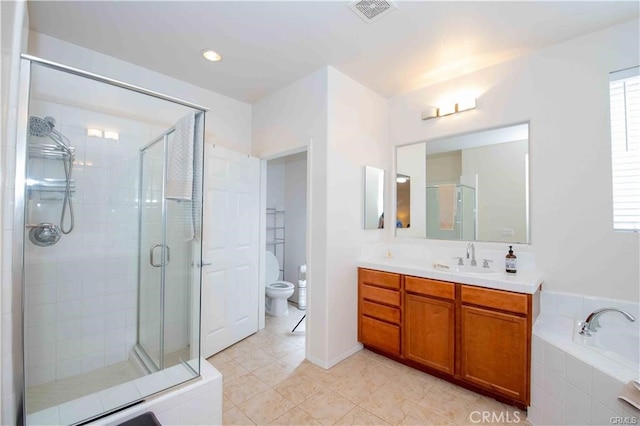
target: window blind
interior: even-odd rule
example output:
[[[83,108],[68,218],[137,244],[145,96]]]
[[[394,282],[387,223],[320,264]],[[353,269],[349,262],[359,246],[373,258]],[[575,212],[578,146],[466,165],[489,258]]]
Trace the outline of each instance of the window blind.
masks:
[[[610,96],[612,163],[613,204],[613,220],[614,230],[640,231],[640,67],[634,67],[610,74]]]

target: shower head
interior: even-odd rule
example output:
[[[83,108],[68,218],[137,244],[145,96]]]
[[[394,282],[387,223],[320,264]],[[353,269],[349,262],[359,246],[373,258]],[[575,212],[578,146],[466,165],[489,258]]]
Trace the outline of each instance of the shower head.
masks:
[[[46,137],[51,135],[55,121],[53,118],[49,117],[43,118],[31,116],[29,120],[29,124],[30,134],[34,136],[42,137]]]
[[[55,125],[55,120],[53,117],[47,116],[43,118],[32,116],[29,117],[29,125],[30,133],[32,136],[43,137],[48,137],[52,140],[65,152],[72,158],[74,155],[73,151],[69,146],[69,141],[66,137],[56,130],[54,129]]]

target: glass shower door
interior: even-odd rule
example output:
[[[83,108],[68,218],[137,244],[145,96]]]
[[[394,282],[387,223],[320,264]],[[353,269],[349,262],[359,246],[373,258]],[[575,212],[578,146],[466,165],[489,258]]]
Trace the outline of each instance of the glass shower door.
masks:
[[[190,346],[191,329],[190,318],[193,314],[192,303],[194,279],[192,268],[200,263],[195,259],[199,254],[194,246],[195,234],[194,199],[175,199],[167,190],[167,164],[168,150],[175,141],[175,130],[171,129],[140,151],[140,193],[139,291],[138,352],[149,373],[176,365],[199,356],[199,348]]]
[[[162,368],[163,352],[163,340],[162,331],[164,296],[164,266],[170,258],[165,243],[165,225],[163,193],[165,169],[164,162],[164,137],[140,151],[140,181],[139,204],[140,208],[139,239],[139,286],[138,303],[139,307],[138,334],[138,350],[142,352],[142,358],[150,372],[157,371]]]

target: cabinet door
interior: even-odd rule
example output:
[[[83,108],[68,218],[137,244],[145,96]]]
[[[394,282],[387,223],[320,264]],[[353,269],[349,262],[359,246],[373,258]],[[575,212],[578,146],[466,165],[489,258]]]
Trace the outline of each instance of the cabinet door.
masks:
[[[461,373],[464,380],[521,402],[528,403],[528,389],[527,356],[529,352],[527,336],[527,321],[524,317],[463,305],[461,319],[462,340],[461,345]]]
[[[396,356],[400,356],[400,327],[392,324],[362,315],[361,320],[360,341],[365,345],[373,347]]]
[[[406,358],[449,374],[454,374],[454,314],[455,310],[453,302],[418,296],[406,293],[404,311],[404,353]]]

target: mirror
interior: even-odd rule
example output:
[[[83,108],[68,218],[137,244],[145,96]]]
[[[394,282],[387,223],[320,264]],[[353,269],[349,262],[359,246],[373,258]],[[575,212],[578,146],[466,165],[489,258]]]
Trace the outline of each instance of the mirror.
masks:
[[[364,171],[364,229],[376,229],[384,227],[384,215],[383,211],[384,205],[384,170],[369,166],[365,166]]]
[[[528,151],[529,123],[523,123],[504,127],[480,131],[397,147],[396,154],[396,184],[398,224],[396,235],[402,237],[454,240],[529,243]]]

